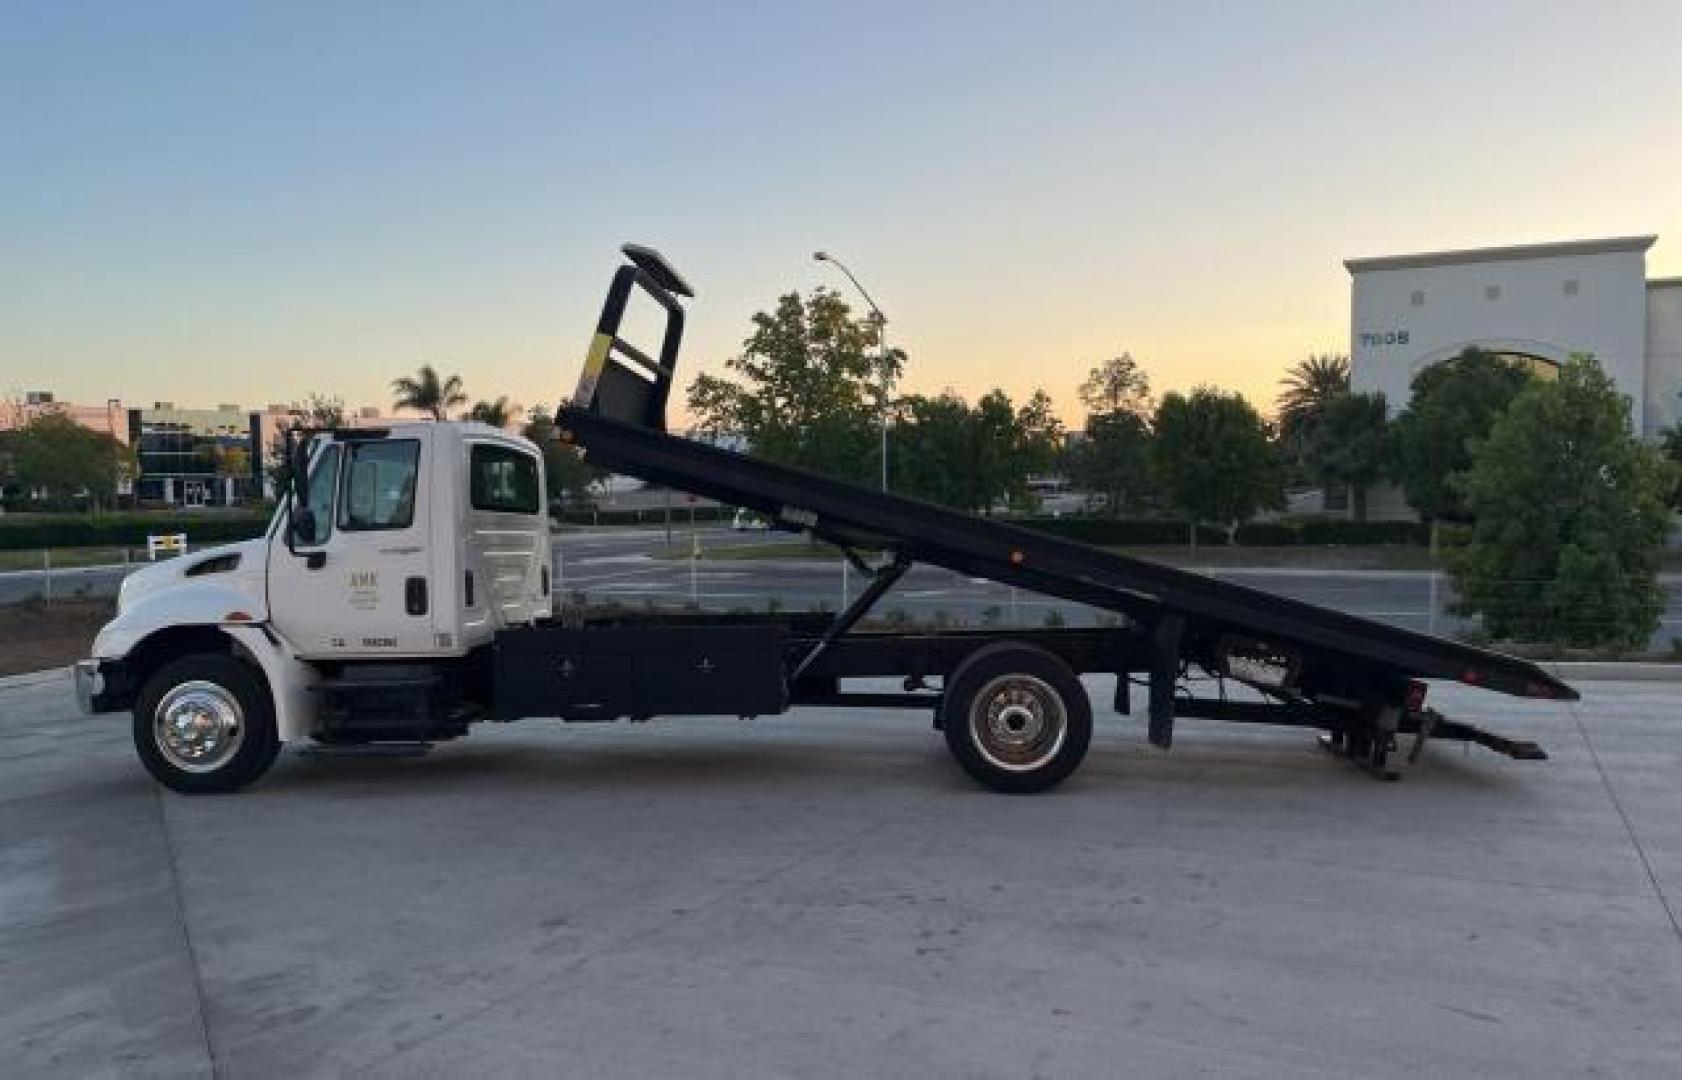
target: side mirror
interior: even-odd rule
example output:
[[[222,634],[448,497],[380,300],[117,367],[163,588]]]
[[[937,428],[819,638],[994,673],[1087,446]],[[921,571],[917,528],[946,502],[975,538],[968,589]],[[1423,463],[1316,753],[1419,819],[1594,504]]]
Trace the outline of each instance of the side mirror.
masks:
[[[289,541],[313,546],[317,541],[317,520],[313,509],[307,506],[295,506],[290,514]]]

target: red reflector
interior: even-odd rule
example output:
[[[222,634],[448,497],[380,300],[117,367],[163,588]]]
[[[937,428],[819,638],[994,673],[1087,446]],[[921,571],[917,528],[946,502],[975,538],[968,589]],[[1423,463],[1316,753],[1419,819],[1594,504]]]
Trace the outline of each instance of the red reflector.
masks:
[[[1468,669],[1461,675],[1461,681],[1469,685],[1478,685],[1482,683],[1483,679],[1482,673],[1476,670]]]
[[[225,614],[224,621],[229,622],[248,622],[252,621],[252,616],[245,611],[235,610]]]
[[[1025,561],[1025,554],[1020,550],[1012,550],[1009,557],[1010,561],[1013,565],[1019,565]]]
[[[1405,707],[1410,712],[1417,712],[1423,709],[1428,690],[1428,686],[1425,682],[1417,680],[1410,680],[1405,699]]]

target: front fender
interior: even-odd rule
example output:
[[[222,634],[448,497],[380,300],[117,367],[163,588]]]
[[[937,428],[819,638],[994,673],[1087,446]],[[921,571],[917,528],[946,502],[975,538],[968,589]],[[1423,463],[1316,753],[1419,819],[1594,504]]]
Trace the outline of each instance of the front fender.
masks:
[[[317,696],[309,690],[318,679],[317,670],[300,660],[283,639],[271,634],[263,627],[245,625],[223,627],[256,661],[262,669],[269,687],[279,737],[284,742],[296,741],[315,732],[317,719]]]
[[[190,627],[214,628],[233,642],[260,668],[269,687],[279,738],[292,742],[315,731],[316,703],[310,689],[318,677],[315,669],[300,661],[285,641],[265,626],[233,615],[253,616],[247,595],[219,584],[207,582],[181,585],[140,598],[104,627],[94,641],[92,665],[104,661],[121,661],[154,636]],[[144,669],[132,672],[132,693],[147,675]]]
[[[246,593],[213,580],[189,582],[144,595],[123,609],[101,629],[94,641],[91,654],[95,659],[118,659],[127,655],[137,644],[158,631],[174,627],[197,625],[232,627],[261,621],[266,615]]]

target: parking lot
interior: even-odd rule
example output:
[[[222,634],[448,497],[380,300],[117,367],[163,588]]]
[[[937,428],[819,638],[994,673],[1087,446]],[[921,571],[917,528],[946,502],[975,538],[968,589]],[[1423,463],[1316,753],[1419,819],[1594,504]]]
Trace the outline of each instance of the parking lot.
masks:
[[[132,758],[124,717],[79,718],[57,672],[8,681],[0,691],[0,1031],[11,1075],[117,1073],[700,1076],[797,1075],[1674,1075],[1682,1066],[1682,735],[1675,684],[1586,683],[1580,706],[1538,705],[1438,687],[1439,706],[1545,745],[1554,759],[1530,764],[1437,744],[1400,784],[1382,784],[1317,751],[1308,733],[1183,722],[1172,754],[1148,748],[1139,719],[1103,713],[1090,758],[1073,780],[1051,795],[1018,799],[982,792],[960,775],[922,714],[800,710],[778,719],[490,727],[421,759],[325,759],[288,753],[266,781],[242,796],[191,799],[159,793]]]

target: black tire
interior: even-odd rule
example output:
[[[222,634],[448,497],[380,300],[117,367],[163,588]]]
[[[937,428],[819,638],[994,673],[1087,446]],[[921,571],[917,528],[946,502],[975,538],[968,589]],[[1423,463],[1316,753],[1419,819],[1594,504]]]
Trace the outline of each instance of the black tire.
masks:
[[[949,677],[942,707],[941,726],[950,752],[968,774],[984,786],[1003,793],[1022,794],[1046,791],[1067,778],[1082,762],[1090,743],[1092,721],[1090,701],[1076,674],[1060,658],[1036,646],[1003,641],[978,650],[967,657]]]
[[[199,653],[170,662],[152,674],[136,699],[133,715],[133,740],[141,761],[156,780],[175,791],[186,794],[231,793],[255,781],[269,769],[281,750],[267,685],[248,664],[228,653]]]

